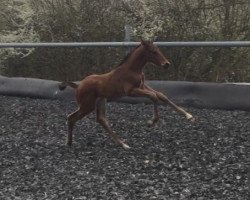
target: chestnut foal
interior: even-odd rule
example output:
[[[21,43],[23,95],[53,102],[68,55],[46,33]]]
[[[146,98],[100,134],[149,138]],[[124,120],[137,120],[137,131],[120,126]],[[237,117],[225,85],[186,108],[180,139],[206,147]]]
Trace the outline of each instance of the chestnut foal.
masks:
[[[77,110],[68,116],[68,130],[67,145],[72,146],[72,133],[74,124],[79,120],[96,109],[96,119],[103,127],[115,143],[122,146],[125,150],[131,148],[120,139],[118,135],[113,132],[106,118],[105,109],[106,100],[111,98],[127,96],[140,97],[146,97],[152,100],[154,107],[154,114],[152,119],[147,122],[152,127],[159,119],[157,104],[159,100],[169,105],[179,112],[185,115],[186,119],[193,121],[194,119],[192,115],[176,105],[171,101],[163,93],[156,91],[147,85],[145,83],[143,69],[147,62],[151,62],[156,65],[161,66],[168,66],[170,63],[161,52],[158,47],[152,43],[154,42],[142,41],[141,44],[132,51],[117,68],[105,74],[88,76],[81,81],[79,85],[71,82],[64,82],[59,85],[59,87],[62,91],[68,85],[75,89],[76,93],[76,99],[79,106],[78,110]]]

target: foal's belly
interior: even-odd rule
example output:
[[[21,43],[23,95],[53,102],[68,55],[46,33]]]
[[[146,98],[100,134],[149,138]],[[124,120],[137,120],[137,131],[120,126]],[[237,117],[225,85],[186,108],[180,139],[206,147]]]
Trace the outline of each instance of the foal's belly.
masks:
[[[126,94],[122,85],[116,84],[117,85],[111,84],[106,84],[99,87],[99,92],[100,96],[107,97],[105,98],[110,98],[119,97],[126,96]]]
[[[96,90],[94,91],[98,94],[96,95],[99,96],[107,98],[113,98],[127,96],[132,89],[135,88],[139,88],[141,84],[141,80],[139,76],[139,78],[129,77],[109,76],[112,74],[110,73],[106,73],[108,74],[98,75],[91,75],[87,77],[83,80],[83,85],[87,86],[88,84],[88,88],[93,88],[90,90]]]

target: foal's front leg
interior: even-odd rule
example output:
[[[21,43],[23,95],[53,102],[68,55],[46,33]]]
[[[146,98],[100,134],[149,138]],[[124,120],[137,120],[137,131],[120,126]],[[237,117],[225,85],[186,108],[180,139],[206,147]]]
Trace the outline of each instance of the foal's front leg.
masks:
[[[157,104],[158,106],[158,98],[155,92],[147,89],[148,88],[142,87],[140,88],[135,88],[128,94],[129,96],[146,97],[151,99],[153,103],[154,107],[153,113],[153,117],[152,119],[148,121],[148,125],[151,127],[155,125],[158,121],[159,119],[158,108]]]
[[[153,115],[152,119],[148,120],[147,123],[149,127],[153,127],[159,120],[158,105],[157,100],[155,101],[153,101]],[[147,90],[148,88],[148,87],[145,83],[145,76],[143,72],[142,75],[141,84],[139,88],[142,89]]]
[[[151,99],[155,105],[155,102],[156,104],[158,100],[160,100],[174,108],[177,111],[185,115],[185,116],[188,120],[195,121],[194,117],[189,113],[185,111],[185,110],[178,106],[168,99],[169,98],[160,92],[154,90],[148,86],[147,85],[143,85],[146,86],[142,89],[143,88],[136,88],[131,91],[130,95],[133,96],[147,97]]]
[[[153,115],[152,119],[148,120],[147,123],[149,127],[153,127],[159,120],[158,104],[158,101],[156,99],[152,100],[152,97],[151,99],[153,102]],[[142,88],[141,86],[141,89],[146,90],[147,90],[147,86],[145,85],[144,84]]]
[[[191,114],[187,112],[182,108],[178,106],[170,100],[167,96],[160,92],[156,91],[147,85],[145,84],[144,86],[145,90],[153,92],[155,92],[156,95],[158,99],[169,105],[176,110],[176,111],[181,113],[184,114],[187,119],[191,121],[195,121],[195,119]]]
[[[117,134],[116,134],[112,131],[110,126],[106,117],[106,99],[104,98],[98,98],[96,102],[96,118],[97,122],[99,122],[107,132],[111,138],[116,144],[120,145],[125,149],[129,149],[130,147],[121,140]]]
[[[156,102],[153,102],[153,107],[154,107],[153,111],[153,115],[152,119],[148,120],[147,123],[149,127],[153,127],[159,120],[158,105]]]

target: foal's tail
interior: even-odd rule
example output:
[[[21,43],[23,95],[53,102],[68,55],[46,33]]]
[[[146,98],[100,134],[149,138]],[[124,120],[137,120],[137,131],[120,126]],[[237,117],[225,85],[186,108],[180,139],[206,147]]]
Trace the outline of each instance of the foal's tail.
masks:
[[[77,89],[78,85],[72,82],[63,82],[58,85],[58,86],[60,90],[64,90],[67,86],[69,86],[75,89]]]

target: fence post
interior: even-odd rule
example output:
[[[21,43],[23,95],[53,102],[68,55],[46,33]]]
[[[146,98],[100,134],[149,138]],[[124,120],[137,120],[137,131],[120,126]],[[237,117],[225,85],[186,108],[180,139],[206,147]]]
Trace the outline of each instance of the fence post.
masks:
[[[129,25],[125,25],[124,28],[125,32],[125,36],[124,41],[126,42],[130,42],[132,37],[132,27]],[[132,48],[130,47],[128,47],[126,51],[126,56],[129,52],[130,54],[130,52]]]

